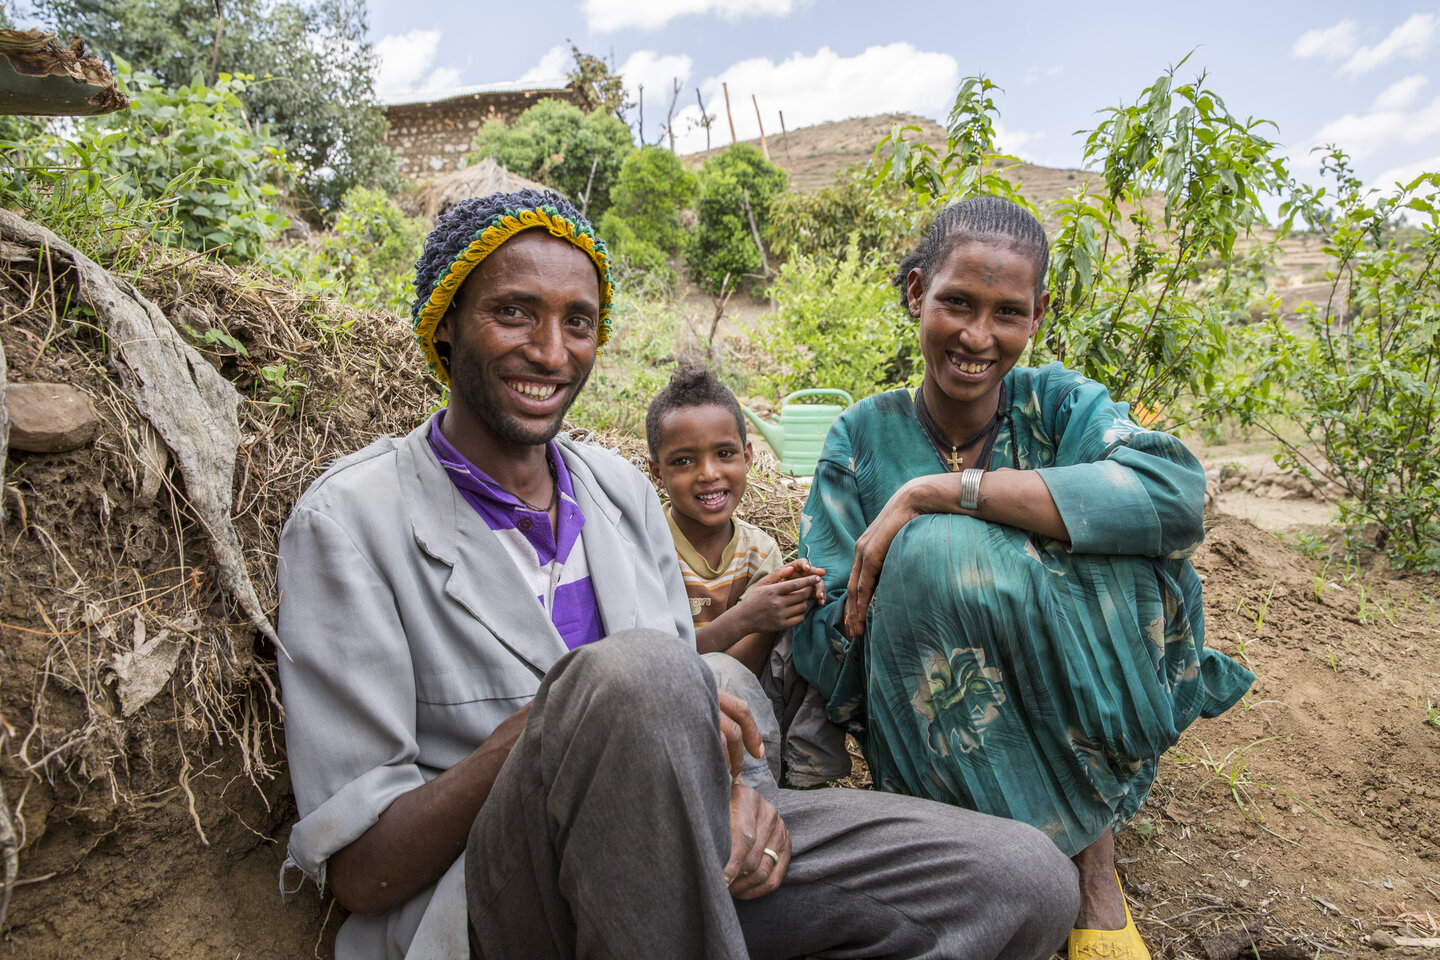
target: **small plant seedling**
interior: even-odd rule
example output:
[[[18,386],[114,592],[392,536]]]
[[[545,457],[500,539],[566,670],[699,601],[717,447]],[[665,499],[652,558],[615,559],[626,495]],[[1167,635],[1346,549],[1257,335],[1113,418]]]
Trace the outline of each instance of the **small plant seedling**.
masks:
[[[1339,667],[1339,662],[1333,650],[1327,650],[1326,661],[1332,670],[1334,672],[1338,673]]]
[[[1426,725],[1434,727],[1440,727],[1440,707],[1437,707],[1433,701],[1427,699],[1425,713],[1422,722]]]
[[[298,409],[303,393],[308,385],[303,379],[293,379],[288,376],[288,363],[282,362],[277,364],[261,367],[261,376],[269,396],[264,402],[288,414],[292,414]]]
[[[1163,825],[1156,823],[1153,818],[1145,817],[1132,821],[1129,827],[1141,840],[1148,847],[1157,835],[1163,835],[1164,831]]]
[[[1252,666],[1254,664],[1249,660],[1247,651],[1250,640],[1244,637],[1242,633],[1237,631],[1236,636],[1236,651],[1238,656]]]

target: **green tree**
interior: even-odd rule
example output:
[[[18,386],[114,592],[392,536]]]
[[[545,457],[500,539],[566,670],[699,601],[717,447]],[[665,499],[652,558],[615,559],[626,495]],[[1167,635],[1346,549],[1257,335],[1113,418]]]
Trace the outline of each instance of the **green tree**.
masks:
[[[579,92],[584,99],[586,112],[604,111],[623,121],[625,113],[633,104],[626,99],[623,76],[612,72],[603,59],[583,52],[572,44],[573,65],[567,76],[570,86]]]
[[[814,193],[782,192],[771,203],[766,241],[778,257],[786,259],[802,255],[837,264],[846,257],[853,243],[860,255],[893,268],[914,248],[931,216],[930,205],[917,202],[893,183],[872,187],[862,170],[839,173],[832,184]]]
[[[92,49],[112,63],[127,60],[136,72],[152,73],[167,87],[215,82],[221,72],[258,78],[243,89],[242,100],[249,122],[266,124],[304,171],[295,187],[307,202],[306,214],[316,219],[334,209],[352,185],[398,188],[394,157],[382,142],[387,124],[374,99],[375,56],[368,41],[364,0],[217,0],[201,0],[35,0],[36,13],[61,32],[83,35]]]
[[[696,206],[699,221],[689,243],[688,258],[694,278],[711,292],[718,294],[727,281],[730,290],[766,281],[762,251],[756,240],[756,233],[763,237],[768,229],[772,201],[784,191],[787,183],[787,172],[768,161],[758,149],[745,143],[733,146],[708,160],[700,171],[700,189]]]
[[[598,232],[605,241],[611,254],[623,268],[627,275],[638,273],[651,275],[665,288],[672,288],[677,277],[668,265],[665,250],[639,237],[628,221],[618,215],[612,207],[598,223]]]
[[[749,330],[749,340],[765,356],[752,382],[774,401],[797,389],[812,387],[842,388],[859,398],[907,381],[919,356],[914,321],[901,307],[889,279],[890,267],[864,256],[853,242],[838,260],[798,253],[781,266],[771,291],[776,313],[759,318]]]
[[[634,149],[628,126],[612,115],[598,111],[587,114],[573,104],[554,99],[543,99],[530,107],[509,124],[498,118],[487,120],[476,137],[474,152],[465,157],[468,164],[490,156],[512,172],[538,181],[566,195],[594,220],[599,220],[611,203],[611,186],[616,182],[623,162]]]
[[[669,150],[656,146],[643,146],[626,157],[615,184],[611,189],[612,213],[624,219],[636,238],[670,254],[679,253],[685,235],[681,222],[681,212],[693,204],[698,190],[698,180]]]
[[[1318,483],[1329,479],[1343,488],[1339,518],[1352,540],[1365,530],[1396,565],[1440,571],[1440,202],[1440,172],[1424,174],[1386,194],[1364,187],[1342,152],[1332,149],[1321,168],[1335,179],[1332,188],[1299,188],[1283,211],[1301,217],[1319,238],[1331,259],[1329,295],[1323,308],[1306,305],[1303,332],[1292,331],[1277,318],[1246,331],[1257,343],[1256,359],[1217,392],[1215,406],[1261,428],[1277,442],[1281,459]],[[1411,221],[1396,229],[1402,213]]]

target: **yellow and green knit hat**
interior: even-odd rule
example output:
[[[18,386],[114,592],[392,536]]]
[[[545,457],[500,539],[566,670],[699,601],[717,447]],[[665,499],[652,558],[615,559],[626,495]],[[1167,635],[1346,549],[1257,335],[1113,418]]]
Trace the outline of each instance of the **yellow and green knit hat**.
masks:
[[[435,330],[467,276],[480,262],[515,235],[526,230],[542,228],[554,236],[568,241],[589,255],[599,274],[600,308],[597,347],[604,347],[610,336],[613,286],[609,278],[610,262],[608,250],[587,219],[570,203],[554,192],[527,189],[513,193],[496,194],[464,201],[442,214],[426,240],[424,249],[416,265],[416,298],[412,306],[413,332],[430,368],[443,383],[449,385],[448,371],[435,346]]]

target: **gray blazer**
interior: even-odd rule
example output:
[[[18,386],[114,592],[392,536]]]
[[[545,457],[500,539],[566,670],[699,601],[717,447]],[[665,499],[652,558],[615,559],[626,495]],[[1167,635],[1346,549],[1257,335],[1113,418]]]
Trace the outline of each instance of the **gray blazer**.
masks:
[[[326,860],[363,834],[395,799],[442,773],[473,750],[536,692],[541,677],[568,649],[493,532],[461,495],[433,454],[427,439],[432,420],[402,439],[385,438],[334,464],[303,494],[283,529],[279,550],[279,635],[288,654],[279,663],[290,771],[301,819],[292,830],[286,863],[323,884]],[[606,634],[635,626],[666,630],[693,649],[693,626],[671,536],[654,490],[635,466],[597,446],[559,441],[585,521],[581,538]],[[441,882],[383,918],[350,917],[337,937],[337,960],[400,958],[413,947],[417,956],[467,956],[463,867],[457,860]]]

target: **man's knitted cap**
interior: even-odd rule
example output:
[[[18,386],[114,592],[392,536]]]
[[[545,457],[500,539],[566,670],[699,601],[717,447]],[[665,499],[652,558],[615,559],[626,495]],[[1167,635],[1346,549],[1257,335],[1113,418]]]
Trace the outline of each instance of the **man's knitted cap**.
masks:
[[[599,275],[600,309],[596,348],[603,347],[610,337],[613,288],[609,278],[610,262],[607,246],[595,233],[591,224],[574,206],[553,191],[526,190],[465,200],[443,213],[426,240],[422,254],[416,264],[416,298],[412,306],[413,329],[418,344],[433,373],[448,386],[449,372],[435,345],[435,331],[465,279],[478,264],[515,235],[526,230],[541,228],[583,250],[593,262]]]

